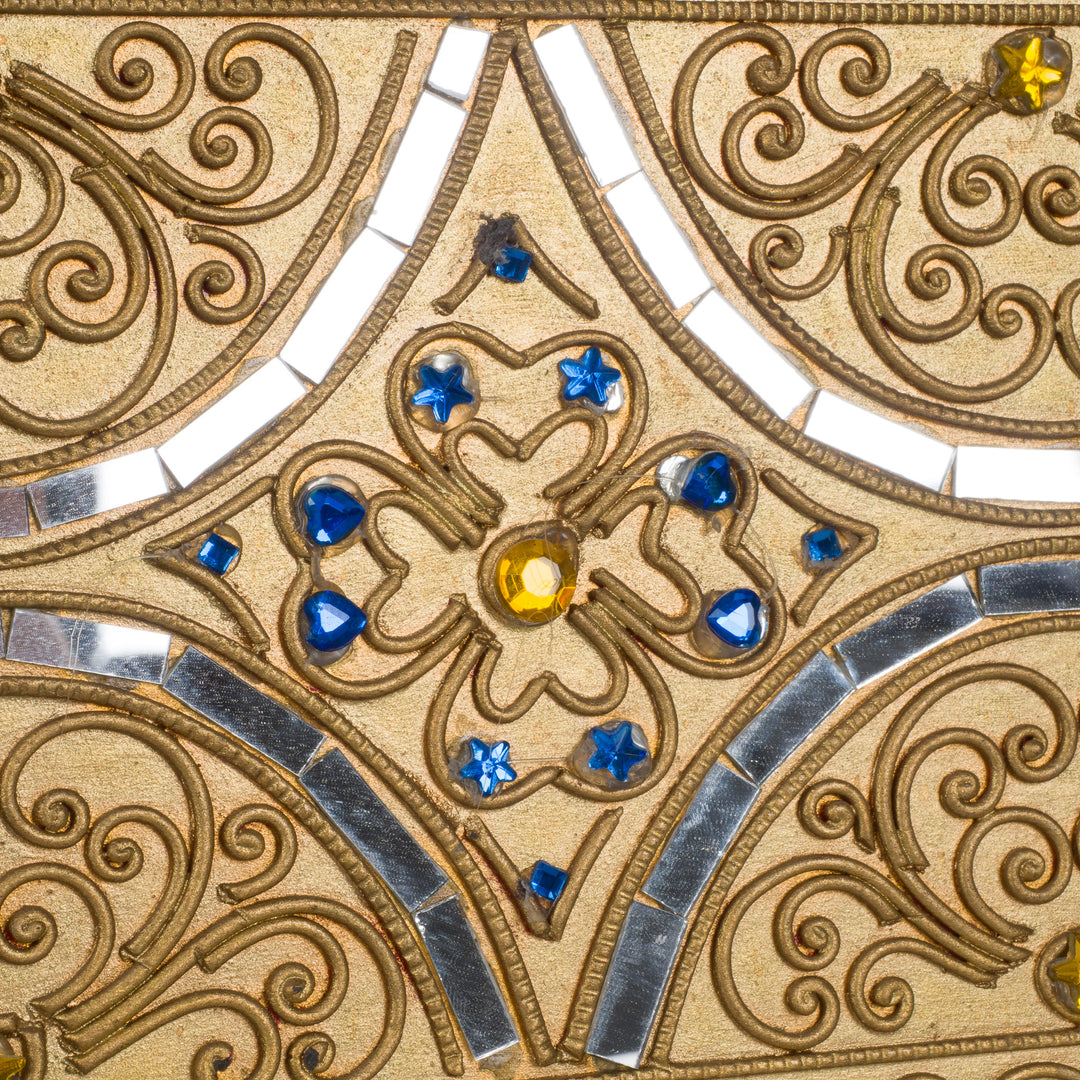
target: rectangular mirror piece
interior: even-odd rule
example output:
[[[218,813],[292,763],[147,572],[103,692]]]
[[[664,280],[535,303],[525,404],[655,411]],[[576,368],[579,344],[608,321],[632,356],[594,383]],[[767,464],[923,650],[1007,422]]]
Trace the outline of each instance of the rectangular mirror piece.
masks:
[[[671,910],[686,917],[715,871],[758,793],[758,787],[723,764],[718,762],[708,772],[667,842],[642,891]]]
[[[980,567],[978,572],[979,592],[984,612],[987,616],[1042,612],[1080,610],[1080,560],[1051,561],[999,564]]]
[[[47,477],[28,485],[27,492],[39,523],[43,529],[81,519],[169,493],[169,485],[155,450],[148,448],[87,467]]]
[[[194,647],[187,649],[173,668],[164,684],[165,690],[295,774],[301,771],[324,740],[324,736],[292,712],[211,659]]]
[[[336,747],[314,762],[299,778],[316,801],[364,856],[376,872],[409,910],[415,910],[447,882],[446,876],[401,824],[342,753]]]
[[[687,925],[686,920],[677,914],[634,901],[624,919],[608,969],[587,1044],[587,1053],[635,1069],[640,1062]]]
[[[14,612],[6,656],[10,660],[139,681],[160,683],[165,673],[171,640],[170,635],[154,631],[72,618],[34,610],[18,609]]]
[[[159,454],[168,469],[181,485],[186,487],[272,421],[306,392],[304,386],[280,359],[275,357],[227,392],[159,448]]]
[[[481,951],[474,931],[463,912],[456,894],[415,913],[414,918],[451,1006],[474,1058],[479,1061],[516,1044],[519,1040],[501,992]]]
[[[728,754],[742,770],[758,784],[764,782],[815,730],[848,696],[854,688],[844,671],[826,654],[818,652],[740,732],[728,746]]]
[[[863,686],[958,634],[978,621],[983,615],[966,579],[961,575],[946,582],[883,617],[873,624],[838,643],[836,648],[856,686]]]

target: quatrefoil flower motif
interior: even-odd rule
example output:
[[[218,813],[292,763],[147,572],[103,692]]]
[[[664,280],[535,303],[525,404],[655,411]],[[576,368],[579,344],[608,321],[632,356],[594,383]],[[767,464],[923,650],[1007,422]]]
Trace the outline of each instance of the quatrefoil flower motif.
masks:
[[[742,543],[756,499],[757,479],[745,454],[717,435],[690,431],[638,452],[647,409],[647,386],[640,360],[622,340],[608,333],[562,334],[520,352],[475,326],[452,322],[420,332],[399,352],[386,377],[389,420],[404,457],[345,439],[309,447],[284,467],[275,492],[276,519],[299,564],[285,603],[282,624],[287,652],[309,681],[330,694],[363,700],[391,695],[440,664],[445,669],[429,706],[422,738],[431,776],[446,795],[463,804],[476,803],[478,779],[465,774],[468,746],[514,743],[513,725],[521,724],[543,696],[553,701],[571,716],[564,745],[552,746],[550,760],[499,778],[479,791],[485,809],[515,803],[549,784],[586,799],[631,798],[658,783],[674,759],[678,725],[675,705],[661,665],[704,679],[737,677],[769,662],[785,631],[783,602],[768,571]],[[322,462],[352,462],[380,474],[389,486],[368,496],[363,543],[384,575],[362,603],[369,624],[348,659],[327,669],[307,666],[294,615],[310,593],[332,576],[331,560],[305,547],[297,529],[294,500]],[[461,354],[480,381],[537,366],[550,368],[549,410],[525,435],[510,434],[485,417],[482,396],[479,413],[440,434],[421,429],[412,404],[417,371],[431,355]],[[410,574],[424,574],[389,546],[378,524],[382,510],[404,510],[448,549],[477,564],[475,598],[456,593],[421,629],[396,637],[382,626],[379,614]],[[718,579],[700,583],[664,544],[665,527],[671,513],[694,513],[654,478],[659,465],[674,456],[718,453],[728,456],[738,497],[711,520]],[[511,700],[500,699],[496,675],[508,635],[554,619],[562,619],[603,664],[607,684],[591,695],[572,689],[552,670],[531,677]],[[584,426],[588,437],[581,455],[538,493],[551,513],[546,521],[509,524],[505,497],[471,470],[462,446],[473,439],[503,458],[526,463],[556,433],[568,426]],[[710,657],[694,646],[694,634],[710,588],[747,583],[772,598],[766,639],[740,656]],[[675,613],[657,607],[611,570],[597,565],[588,572],[589,590],[580,573],[597,538],[609,536],[641,508],[647,512],[636,544],[643,562],[666,578],[682,598]],[[626,721],[647,734],[652,769],[621,784],[589,764],[597,730]],[[588,353],[617,375],[626,392],[625,406],[610,414],[565,400],[560,359]],[[386,657],[411,657],[386,674],[364,677],[362,672],[386,668]],[[451,717],[460,729],[462,712],[469,712],[472,729],[452,737]],[[633,678],[645,692],[632,695],[633,709],[625,705]]]

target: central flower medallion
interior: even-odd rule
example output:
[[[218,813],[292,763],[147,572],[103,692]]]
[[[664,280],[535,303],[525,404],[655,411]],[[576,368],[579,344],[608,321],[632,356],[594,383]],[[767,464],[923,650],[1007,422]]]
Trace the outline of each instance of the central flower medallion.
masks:
[[[533,625],[545,624],[563,615],[572,601],[577,581],[577,546],[570,534],[562,529],[547,529],[543,533],[493,545],[494,564],[492,592],[500,610],[513,619]]]

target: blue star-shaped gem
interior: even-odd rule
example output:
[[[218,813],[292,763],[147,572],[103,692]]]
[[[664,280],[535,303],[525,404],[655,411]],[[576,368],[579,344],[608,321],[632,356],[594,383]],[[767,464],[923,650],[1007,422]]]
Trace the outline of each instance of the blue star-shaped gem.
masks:
[[[621,371],[603,364],[600,350],[595,345],[587,348],[579,360],[566,359],[559,362],[560,370],[567,380],[563,392],[564,399],[569,402],[585,398],[601,408],[607,404],[608,387],[617,382],[621,377]]]
[[[502,740],[491,746],[479,739],[471,738],[468,749],[471,758],[460,768],[460,776],[475,781],[483,797],[493,795],[500,783],[516,780],[516,772],[509,763],[510,746],[508,742]]]
[[[634,742],[632,725],[624,720],[611,730],[606,730],[602,727],[596,727],[591,730],[590,734],[596,749],[588,761],[588,768],[609,771],[617,782],[627,782],[631,768],[648,756],[648,750]]]
[[[433,365],[429,364],[418,368],[418,374],[423,388],[413,395],[412,402],[415,406],[430,408],[437,422],[445,425],[449,420],[452,409],[459,404],[469,405],[474,402],[476,396],[463,386],[464,368],[461,364],[455,364],[441,371]]]

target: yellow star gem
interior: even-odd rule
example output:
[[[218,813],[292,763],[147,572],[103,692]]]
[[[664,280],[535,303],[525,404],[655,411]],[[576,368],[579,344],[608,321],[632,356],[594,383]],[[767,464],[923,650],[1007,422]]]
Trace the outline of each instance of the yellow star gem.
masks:
[[[998,95],[1005,98],[1028,96],[1033,110],[1038,112],[1043,106],[1043,87],[1059,82],[1063,76],[1063,71],[1043,63],[1043,38],[1034,35],[1021,50],[1002,44],[997,47],[998,56],[1008,70],[997,87]]]
[[[25,1059],[20,1057],[0,1056],[0,1080],[13,1080],[21,1071],[25,1065]]]
[[[1068,945],[1065,957],[1050,964],[1048,968],[1051,978],[1056,982],[1065,987],[1071,998],[1073,1006],[1080,1009],[1080,960],[1076,933],[1070,933],[1068,939]]]

